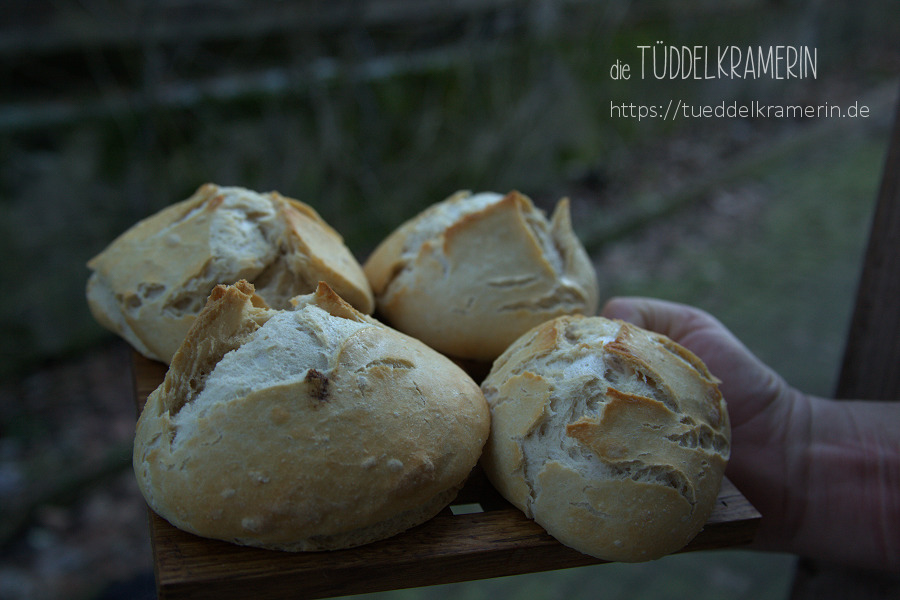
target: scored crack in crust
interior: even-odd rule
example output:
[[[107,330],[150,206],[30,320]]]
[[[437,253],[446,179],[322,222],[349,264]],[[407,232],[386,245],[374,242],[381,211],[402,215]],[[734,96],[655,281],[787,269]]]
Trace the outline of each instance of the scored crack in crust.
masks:
[[[572,229],[567,199],[560,200],[550,220],[525,196],[515,191],[505,194],[460,192],[428,208],[396,229],[374,251],[363,266],[375,294],[378,314],[390,325],[421,340],[453,358],[492,362],[507,346],[533,326],[558,315],[576,313],[593,314],[597,309],[599,294],[597,276],[588,256]]]
[[[726,407],[715,379],[696,356],[666,337],[623,322],[575,315],[557,318],[533,329],[510,347],[497,361],[482,387],[492,411],[492,432],[482,460],[487,476],[507,499],[565,544],[601,559],[626,561],[650,560],[680,549],[699,532],[714,506],[730,451],[730,428]]]
[[[246,545],[293,551],[329,550],[359,545],[388,537],[433,517],[453,499],[478,460],[489,431],[489,412],[481,390],[459,367],[433,350],[355,310],[322,282],[315,293],[295,298],[289,311],[268,308],[250,284],[242,281],[232,286],[217,286],[175,356],[162,384],[148,398],[137,425],[133,461],[139,488],[152,509],[175,526],[199,535]]]
[[[124,337],[135,349],[149,358],[168,363],[214,286],[244,280],[254,283],[258,295],[274,308],[285,309],[292,297],[314,291],[319,281],[325,281],[340,295],[365,314],[374,311],[374,297],[361,268],[340,237],[310,206],[274,192],[262,194],[241,188],[205,184],[189,199],[172,205],[132,226],[87,264],[92,272],[87,283],[87,298],[92,314],[102,325]]]

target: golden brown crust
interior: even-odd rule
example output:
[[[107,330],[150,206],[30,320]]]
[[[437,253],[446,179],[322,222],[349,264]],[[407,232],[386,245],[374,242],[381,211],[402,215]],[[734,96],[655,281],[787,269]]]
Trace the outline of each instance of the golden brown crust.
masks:
[[[488,476],[502,494],[562,542],[590,555],[609,560],[630,561],[650,560],[678,550],[699,532],[713,508],[729,454],[730,430],[726,405],[711,374],[697,357],[667,338],[620,321],[576,316],[562,316],[537,327],[514,343],[497,361],[482,386],[492,411],[492,433],[481,461]]]
[[[352,308],[323,283],[314,294],[298,298],[294,312],[254,307],[246,286],[218,287],[173,362],[164,383],[151,394],[138,423],[133,464],[141,490],[152,508],[178,527],[202,535],[249,545],[290,550],[318,550],[348,547],[390,536],[430,518],[450,502],[476,463],[489,431],[489,411],[479,387],[450,361],[419,342],[386,327]],[[272,379],[248,386],[246,373],[255,374],[280,353],[269,348],[290,328],[302,329],[318,340],[311,348],[297,348],[283,342],[293,356],[299,353],[323,362],[307,368],[294,364],[277,365]],[[224,383],[213,393],[211,383],[216,376]]]
[[[179,349],[174,355],[162,385],[164,409],[172,415],[176,414],[197,390],[198,383],[226,353],[238,347],[274,313],[256,293],[254,287],[244,279],[232,285],[217,285],[211,293],[204,308],[193,323]]]
[[[367,314],[374,310],[374,298],[363,271],[337,233],[310,207],[274,192],[260,195],[248,190],[205,184],[190,198],[170,206],[134,225],[87,263],[92,272],[87,285],[87,299],[93,316],[105,327],[124,337],[132,346],[149,358],[169,362],[214,286],[245,279],[256,283],[256,292],[275,308],[285,308],[291,296],[312,292],[320,280],[328,282],[343,297]]]
[[[572,231],[566,199],[559,202],[551,223],[547,221],[526,196],[514,191],[504,196],[459,192],[400,226],[378,246],[363,266],[375,293],[378,314],[394,327],[417,338],[444,353],[460,359],[491,361],[521,334],[537,324],[561,314],[581,313],[594,314],[600,296],[595,272],[587,254]],[[488,196],[496,196],[490,201],[483,200]]]
[[[344,244],[340,235],[329,226],[309,207],[304,210],[298,210],[299,201],[291,201],[291,209],[284,208],[285,219],[289,224],[289,231],[294,253],[297,258],[292,271],[304,273],[307,280],[314,282],[324,281],[344,299],[363,313],[370,314],[374,311],[374,298],[369,284],[360,266]]]

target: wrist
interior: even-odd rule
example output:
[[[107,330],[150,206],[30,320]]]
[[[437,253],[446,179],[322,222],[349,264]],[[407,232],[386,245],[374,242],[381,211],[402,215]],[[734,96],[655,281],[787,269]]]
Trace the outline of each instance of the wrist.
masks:
[[[857,567],[900,569],[900,444],[895,430],[900,419],[900,405],[882,402],[838,401],[809,397],[809,442],[794,466],[796,486],[792,489],[787,506],[792,506],[794,526],[790,528],[789,549],[802,555],[846,562],[849,556]]]
[[[732,452],[727,474],[763,516],[753,546],[760,550],[794,552],[791,542],[804,521],[806,495],[799,492],[806,488],[807,472],[807,449],[810,442],[811,398],[784,384],[772,388],[771,395],[764,407],[751,418],[744,421],[734,428]]]

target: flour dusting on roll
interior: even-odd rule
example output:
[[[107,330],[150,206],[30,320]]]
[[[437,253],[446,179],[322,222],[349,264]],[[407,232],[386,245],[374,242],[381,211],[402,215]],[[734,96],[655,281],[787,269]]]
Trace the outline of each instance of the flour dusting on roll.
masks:
[[[520,338],[499,357],[481,386],[492,410],[492,432],[481,461],[490,480],[505,497],[564,544],[600,559],[632,562],[655,559],[683,548],[702,528],[714,507],[730,452],[730,427],[726,406],[715,379],[698,357],[668,338],[624,322],[576,315],[560,317],[538,326]]]
[[[217,286],[176,354],[162,384],[149,397],[137,424],[133,461],[139,487],[151,508],[177,527],[199,535],[245,545],[293,551],[341,549],[383,539],[430,519],[452,501],[478,460],[489,431],[489,410],[480,388],[460,368],[439,353],[355,310],[323,282],[313,294],[296,297],[290,310],[271,310],[246,281],[230,286]]]
[[[520,335],[541,322],[563,314],[593,314],[597,309],[599,294],[596,274],[586,251],[572,230],[568,200],[560,200],[550,220],[525,196],[515,191],[508,194],[460,192],[430,207],[395,230],[375,250],[363,266],[375,294],[378,314],[390,325],[421,340],[453,358],[490,362]]]

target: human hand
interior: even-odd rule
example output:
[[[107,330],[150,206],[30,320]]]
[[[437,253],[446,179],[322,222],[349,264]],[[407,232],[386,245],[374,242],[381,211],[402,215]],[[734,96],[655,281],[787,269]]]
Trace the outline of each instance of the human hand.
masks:
[[[720,389],[727,402],[733,429],[739,429],[778,407],[779,402],[789,402],[793,391],[781,376],[761,361],[717,319],[704,311],[687,305],[649,298],[612,298],[602,310],[603,316],[627,321],[646,329],[663,334],[690,350],[704,362],[712,374],[721,380]]]
[[[762,514],[754,548],[783,551],[854,566],[900,572],[900,427],[900,402],[825,399],[806,395],[788,385],[775,371],[760,361],[718,320],[697,308],[665,301],[643,298],[616,298],[609,301],[601,313],[608,318],[618,318],[666,335],[695,353],[721,381],[720,387],[727,404],[732,426],[731,456],[726,474]]]
[[[808,399],[786,383],[784,379],[750,352],[722,323],[704,311],[682,304],[647,298],[614,298],[607,303],[601,314],[608,318],[617,318],[665,335],[692,351],[706,364],[711,373],[721,381],[720,387],[727,404],[732,427],[732,452],[726,474],[763,515],[755,544],[759,548],[778,550],[785,548],[799,518],[788,501],[791,482],[790,468],[801,458],[807,438],[804,429],[808,411]]]

